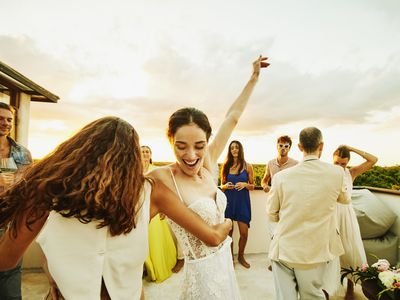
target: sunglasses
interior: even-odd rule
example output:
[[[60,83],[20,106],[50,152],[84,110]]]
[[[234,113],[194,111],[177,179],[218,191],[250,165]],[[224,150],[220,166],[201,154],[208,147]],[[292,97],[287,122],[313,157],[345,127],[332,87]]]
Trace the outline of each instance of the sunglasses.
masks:
[[[290,148],[290,145],[288,144],[278,144],[279,148],[285,148],[286,149]]]

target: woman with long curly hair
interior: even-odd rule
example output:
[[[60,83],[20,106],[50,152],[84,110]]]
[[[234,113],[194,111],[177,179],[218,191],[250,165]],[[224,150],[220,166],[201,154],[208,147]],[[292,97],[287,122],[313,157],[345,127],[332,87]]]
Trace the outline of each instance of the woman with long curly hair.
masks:
[[[238,262],[246,268],[250,268],[250,264],[245,260],[244,255],[245,248],[248,236],[248,229],[250,226],[251,214],[250,195],[249,191],[254,189],[254,175],[252,165],[246,162],[244,156],[244,152],[242,144],[238,141],[234,140],[229,144],[227,158],[222,166],[221,175],[221,188],[224,192],[227,198],[227,206],[225,212],[225,217],[237,221],[240,234],[239,243]],[[232,236],[233,232],[233,228],[229,235]],[[231,250],[233,253],[233,248],[231,244]]]
[[[12,268],[18,261],[26,249],[42,228],[38,240],[47,259],[49,271],[62,295],[67,299],[140,299],[142,291],[142,277],[143,264],[148,252],[148,225],[150,218],[160,212],[165,214],[207,243],[216,246],[225,239],[231,227],[231,221],[213,227],[209,226],[197,215],[184,206],[177,196],[157,180],[149,180],[143,174],[139,138],[134,128],[128,122],[116,117],[104,117],[89,124],[72,137],[57,147],[55,151],[28,169],[23,175],[22,179],[0,196],[0,227],[9,227],[0,242],[0,271]]]

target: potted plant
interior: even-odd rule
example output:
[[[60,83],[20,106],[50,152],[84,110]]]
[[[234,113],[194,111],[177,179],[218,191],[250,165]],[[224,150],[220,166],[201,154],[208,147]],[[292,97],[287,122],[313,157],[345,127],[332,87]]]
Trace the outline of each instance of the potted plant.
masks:
[[[356,283],[360,281],[363,292],[366,297],[371,300],[385,300],[400,299],[400,268],[396,269],[391,267],[389,262],[385,259],[377,259],[379,260],[371,266],[365,265],[353,269],[352,267],[348,268],[342,268],[341,273],[341,282],[343,283],[344,278],[349,277]]]

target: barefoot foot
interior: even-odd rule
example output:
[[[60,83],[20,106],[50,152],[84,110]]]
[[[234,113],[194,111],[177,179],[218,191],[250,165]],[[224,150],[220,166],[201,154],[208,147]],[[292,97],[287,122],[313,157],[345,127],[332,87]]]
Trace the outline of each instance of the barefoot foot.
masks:
[[[243,266],[246,268],[250,268],[250,264],[245,260],[244,256],[239,256],[238,258],[238,262]]]

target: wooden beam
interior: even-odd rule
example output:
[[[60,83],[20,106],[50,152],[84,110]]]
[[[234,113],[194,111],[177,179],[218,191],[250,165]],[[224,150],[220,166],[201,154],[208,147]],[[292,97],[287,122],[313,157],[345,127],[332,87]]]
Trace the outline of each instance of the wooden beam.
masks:
[[[7,75],[19,83],[34,91],[50,100],[49,102],[54,102],[56,103],[59,99],[58,95],[53,94],[37,84],[32,81],[20,73],[9,66],[5,64],[0,61],[0,72],[1,72]]]
[[[17,89],[26,92],[30,91],[33,92],[33,90],[32,90],[18,82],[11,78],[0,73],[0,83],[1,85],[6,87],[11,90],[13,89]]]

